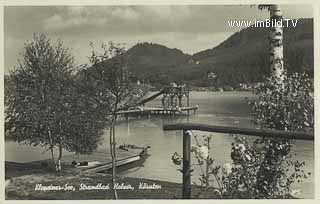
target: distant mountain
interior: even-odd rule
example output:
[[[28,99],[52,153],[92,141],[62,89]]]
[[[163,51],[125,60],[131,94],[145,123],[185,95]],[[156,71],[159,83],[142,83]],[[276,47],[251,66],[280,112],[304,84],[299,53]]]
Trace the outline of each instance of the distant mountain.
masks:
[[[269,28],[261,28],[249,27],[235,33],[216,47],[196,53],[193,55],[184,54],[181,50],[168,48],[162,45],[151,43],[139,43],[128,50],[130,71],[136,76],[137,80],[143,81],[160,87],[171,82],[182,83],[187,83],[198,86],[206,86],[210,84],[207,77],[209,72],[216,73],[219,84],[234,86],[242,82],[255,82],[263,80],[263,77],[270,74],[269,67],[269,53],[268,55],[269,45],[268,38]],[[285,66],[289,72],[306,70],[313,76],[313,19],[299,19],[296,28],[292,27],[284,28],[284,52]],[[188,42],[192,44],[192,40]]]

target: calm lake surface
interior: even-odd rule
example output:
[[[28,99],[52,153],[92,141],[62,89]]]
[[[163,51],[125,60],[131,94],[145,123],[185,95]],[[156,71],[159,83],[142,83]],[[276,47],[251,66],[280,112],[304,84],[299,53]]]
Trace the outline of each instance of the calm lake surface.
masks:
[[[129,121],[121,121],[117,126],[117,144],[121,144],[150,145],[149,153],[150,155],[142,165],[131,169],[119,172],[120,176],[125,176],[163,180],[174,182],[182,182],[182,174],[177,170],[178,168],[171,162],[171,157],[174,152],[182,153],[182,135],[181,131],[168,131],[164,132],[162,129],[163,124],[182,122],[188,122],[240,127],[253,128],[251,121],[249,110],[245,97],[252,98],[251,92],[191,92],[190,97],[190,104],[195,105],[200,105],[196,115],[191,114],[189,117],[168,117],[152,116],[151,118],[129,119]],[[300,196],[306,198],[313,198],[314,194],[314,143],[309,141],[297,141],[293,149],[294,153],[296,154],[295,159],[306,162],[305,171],[311,172],[311,176],[305,180],[303,184],[297,184],[295,189],[301,189],[302,192]],[[51,157],[49,153],[41,153],[41,149],[37,147],[32,147],[20,145],[14,142],[7,141],[5,148],[5,161],[27,162]],[[213,135],[211,146],[211,153],[215,160],[216,164],[220,165],[231,161],[230,156],[231,145],[233,138],[225,134],[194,131],[194,133],[200,136],[207,134]],[[200,170],[195,167],[193,174],[192,181],[197,182]],[[108,148],[108,131],[104,136],[105,142],[100,148]],[[149,104],[156,105],[160,104],[160,98]],[[196,141],[192,141],[194,145]],[[200,141],[202,137],[199,137]]]

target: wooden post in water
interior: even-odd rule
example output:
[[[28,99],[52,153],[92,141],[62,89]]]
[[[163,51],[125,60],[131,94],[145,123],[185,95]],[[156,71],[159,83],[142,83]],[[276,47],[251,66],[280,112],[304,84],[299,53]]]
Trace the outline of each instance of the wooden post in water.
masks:
[[[182,97],[181,93],[179,93],[178,98],[178,107],[182,107]]]
[[[191,197],[191,170],[190,168],[191,164],[190,160],[191,156],[191,136],[188,131],[184,129],[183,132],[183,190],[182,195],[183,199],[190,199]]]

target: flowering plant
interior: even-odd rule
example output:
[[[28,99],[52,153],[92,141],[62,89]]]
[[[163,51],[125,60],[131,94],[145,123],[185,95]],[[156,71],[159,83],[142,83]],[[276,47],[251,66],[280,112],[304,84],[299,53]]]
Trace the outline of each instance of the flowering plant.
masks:
[[[300,191],[291,189],[291,184],[297,180],[302,181],[303,178],[307,178],[308,174],[301,170],[306,163],[297,161],[284,163],[286,164],[281,167],[276,167],[272,164],[266,167],[268,169],[278,169],[274,172],[273,176],[279,177],[280,182],[275,185],[273,190],[266,194],[265,191],[261,191],[259,182],[261,181],[260,174],[260,169],[263,164],[263,160],[262,158],[264,154],[255,142],[248,142],[246,137],[234,136],[234,141],[231,146],[231,151],[230,155],[232,163],[226,163],[221,166],[214,163],[214,159],[210,153],[210,142],[211,136],[204,136],[204,145],[200,144],[197,138],[200,136],[194,135],[197,145],[192,146],[191,151],[197,163],[192,166],[198,166],[201,171],[199,178],[200,186],[203,190],[194,195],[198,198],[207,191],[211,189],[214,193],[216,198],[289,198],[293,196],[297,196]],[[173,164],[181,166],[182,164],[182,158],[176,151],[172,157]],[[295,171],[291,174],[289,167],[294,166]],[[264,185],[272,185],[265,182]],[[284,168],[285,172],[283,174],[282,172]]]

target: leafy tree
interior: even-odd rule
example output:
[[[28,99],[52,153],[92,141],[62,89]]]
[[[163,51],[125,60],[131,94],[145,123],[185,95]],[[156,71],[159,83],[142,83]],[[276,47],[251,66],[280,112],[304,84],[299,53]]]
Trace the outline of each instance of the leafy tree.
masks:
[[[103,53],[101,54],[96,51],[93,51],[91,57],[89,58],[92,66],[86,73],[87,78],[97,91],[92,91],[92,94],[105,97],[101,99],[101,103],[105,104],[110,112],[105,118],[108,122],[109,127],[109,133],[110,151],[112,159],[112,184],[115,185],[116,181],[116,132],[115,128],[117,120],[117,113],[118,111],[127,109],[135,105],[137,101],[141,99],[146,92],[143,85],[139,85],[134,81],[131,80],[134,79],[127,69],[128,55],[124,47],[109,41],[109,44],[102,44]],[[115,188],[113,188],[114,194],[114,199],[118,198],[117,192]],[[92,48],[93,44],[91,44]]]
[[[51,151],[52,160],[56,167],[56,170],[61,170],[61,161],[63,149],[77,153],[90,153],[96,148],[100,140],[101,134],[101,128],[103,124],[97,123],[95,117],[98,113],[95,104],[91,105],[85,95],[81,95],[77,86],[75,75],[73,73],[75,70],[74,61],[68,48],[63,47],[61,40],[54,44],[43,34],[34,34],[33,40],[26,43],[24,49],[21,60],[17,68],[10,73],[11,88],[6,97],[6,102],[7,106],[6,111],[6,133],[16,141],[35,146],[39,145],[47,151]],[[59,153],[57,160],[55,160],[54,151],[55,147],[58,147]]]
[[[270,46],[270,61],[271,77],[257,87],[254,92],[258,97],[257,102],[251,102],[255,122],[262,128],[267,128],[281,130],[292,130],[290,131],[304,130],[305,126],[313,127],[313,107],[312,84],[306,74],[300,75],[296,73],[288,77],[284,68],[283,55],[283,32],[282,27],[276,25],[270,28],[270,34],[269,38]],[[259,190],[265,194],[272,193],[281,181],[281,176],[274,176],[284,172],[283,165],[290,153],[290,149],[292,141],[284,140],[267,140],[264,139],[255,141],[262,145],[263,159],[258,175],[258,182]],[[279,5],[260,5],[258,9],[268,9],[270,12],[270,21],[276,21],[282,20],[282,14]]]

